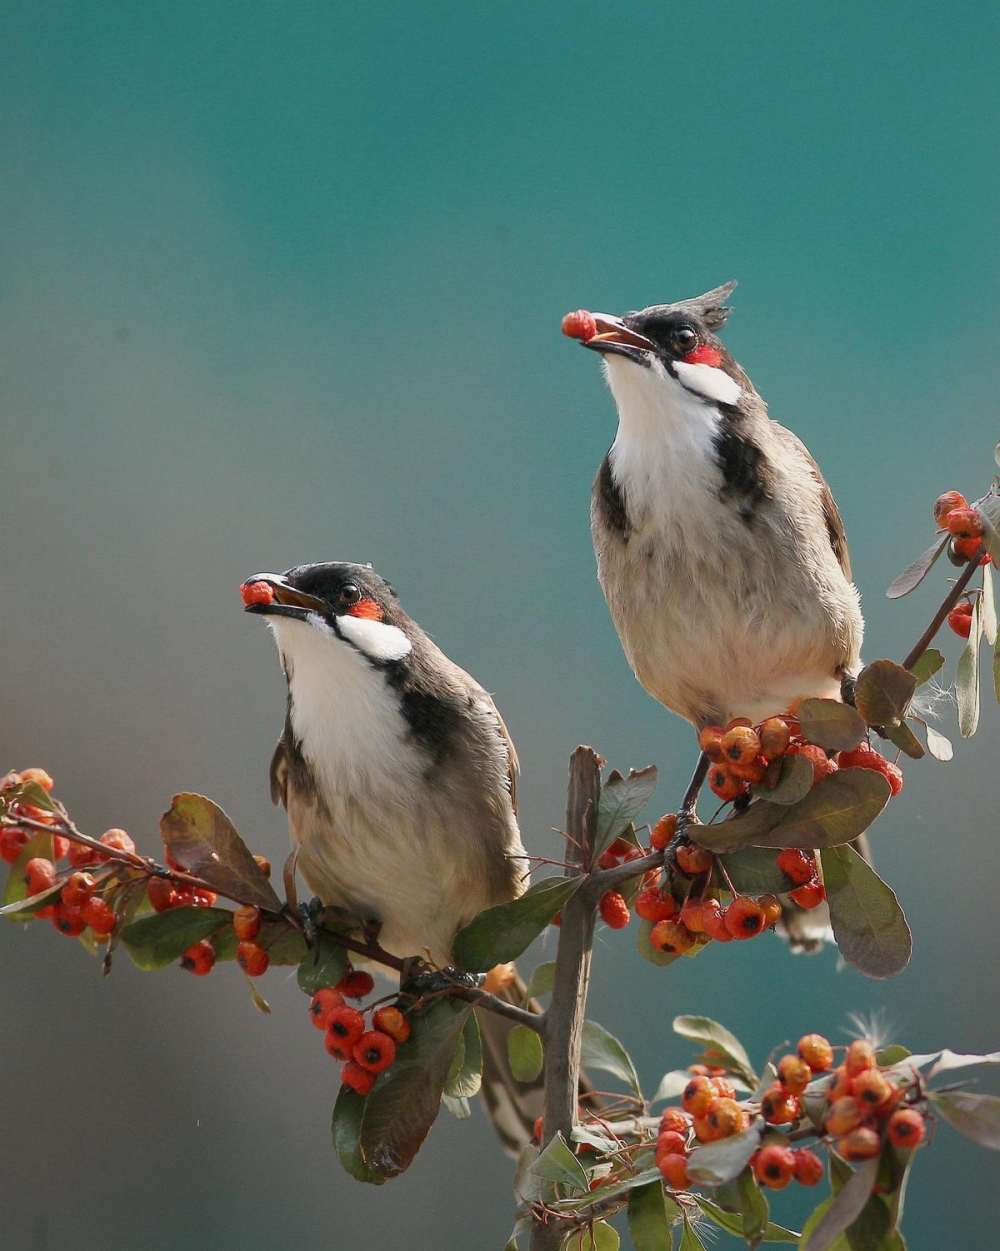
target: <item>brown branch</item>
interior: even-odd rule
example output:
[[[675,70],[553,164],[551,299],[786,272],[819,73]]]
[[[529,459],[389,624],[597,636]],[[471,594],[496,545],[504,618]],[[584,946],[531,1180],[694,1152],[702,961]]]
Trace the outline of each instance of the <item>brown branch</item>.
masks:
[[[979,565],[982,556],[978,553],[969,559],[966,567],[956,581],[951,591],[944,601],[927,628],[901,664],[904,669],[911,669],[916,663],[927,648],[941,627],[949,613],[958,601]]]
[[[551,1002],[548,1010],[544,1076],[543,1147],[559,1132],[568,1142],[576,1118],[579,1092],[580,1058],[596,914],[594,882],[584,883],[563,908]],[[570,862],[587,862],[593,842],[600,791],[600,758],[590,747],[578,747],[570,760],[566,827]],[[553,1251],[561,1245],[566,1231],[559,1222],[540,1220],[536,1214],[531,1232],[530,1251]]]

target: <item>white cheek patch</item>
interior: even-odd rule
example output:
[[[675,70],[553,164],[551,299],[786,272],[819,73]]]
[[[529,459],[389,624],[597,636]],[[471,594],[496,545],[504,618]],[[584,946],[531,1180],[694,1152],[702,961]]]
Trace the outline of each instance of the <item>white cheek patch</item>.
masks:
[[[707,400],[730,405],[737,404],[741,394],[741,386],[723,370],[710,365],[675,362],[673,368],[677,378],[687,390]]]
[[[381,662],[400,660],[412,650],[412,644],[403,631],[397,627],[372,619],[345,615],[338,618],[338,628],[342,636],[371,660]]]

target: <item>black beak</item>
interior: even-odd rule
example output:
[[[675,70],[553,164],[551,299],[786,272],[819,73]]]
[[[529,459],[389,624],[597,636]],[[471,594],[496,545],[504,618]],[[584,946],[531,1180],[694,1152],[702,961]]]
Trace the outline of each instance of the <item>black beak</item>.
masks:
[[[589,339],[584,341],[582,345],[603,355],[619,355],[648,367],[650,363],[649,354],[658,354],[657,346],[644,336],[631,329],[621,318],[612,315],[593,314],[598,332]]]
[[[246,580],[240,587],[244,603],[244,611],[253,615],[278,616],[305,621],[310,614],[318,613],[324,617],[329,617],[329,607],[322,600],[299,591],[290,584],[284,575],[269,573],[259,573]]]

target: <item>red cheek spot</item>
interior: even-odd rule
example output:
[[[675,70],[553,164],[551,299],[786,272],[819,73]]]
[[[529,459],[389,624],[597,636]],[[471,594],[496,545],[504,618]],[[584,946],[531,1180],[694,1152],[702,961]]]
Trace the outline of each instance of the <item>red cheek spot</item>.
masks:
[[[683,357],[685,363],[708,365],[712,367],[719,367],[722,359],[721,351],[706,345],[700,345]]]
[[[349,609],[348,615],[355,617],[379,621],[383,619],[383,611],[375,601],[366,598],[361,600]]]

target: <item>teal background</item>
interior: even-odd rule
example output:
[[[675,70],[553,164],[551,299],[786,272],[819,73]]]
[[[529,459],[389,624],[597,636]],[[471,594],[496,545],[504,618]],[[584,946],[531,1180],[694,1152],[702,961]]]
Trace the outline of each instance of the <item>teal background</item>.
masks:
[[[554,853],[569,751],[590,741],[617,767],[658,763],[662,777],[651,817],[674,806],[694,758],[690,731],[637,687],[622,656],[595,579],[588,529],[589,484],[616,426],[596,360],[558,335],[567,308],[628,309],[740,280],[727,341],[779,418],[807,440],[840,499],[868,621],[867,657],[904,654],[930,615],[947,574],[898,605],[882,589],[931,538],[930,504],[942,489],[985,490],[996,436],[997,11],[939,3],[506,4],[8,3],[0,13],[3,162],[0,323],[3,590],[0,596],[0,768],[45,764],[84,830],[122,825],[154,852],[159,814],[177,789],[206,791],[227,809],[252,846],[281,864],[286,834],[267,797],[266,766],[282,718],[283,682],[267,632],[240,612],[237,584],[254,571],[327,558],[371,560],[445,649],[493,691],[521,752],[522,826],[530,851]],[[264,978],[273,1016],[256,1014],[232,966],[206,979],[138,974],[123,958],[108,982],[85,954],[41,926],[2,932],[0,1172],[5,1246],[34,1251],[388,1245],[500,1248],[510,1225],[510,1169],[479,1112],[462,1124],[444,1116],[409,1175],[375,1192],[341,1174],[328,1141],[337,1077],[284,970]],[[780,1041],[816,1029],[844,1042],[851,1012],[881,1013],[889,1035],[916,1050],[988,1051],[998,1045],[995,816],[996,708],[986,705],[980,735],[949,764],[907,764],[907,788],[874,832],[877,861],[911,915],[913,964],[888,985],[837,969],[835,952],[795,959],[772,936],[661,972],[637,961],[633,932],[599,935],[592,1014],[623,1037],[649,1085],[691,1055],[668,1028],[676,1011],[712,1014],[738,1030],[758,1063]],[[904,1229],[915,1251],[990,1245],[997,1159],[946,1128],[915,1166]],[[802,1194],[774,1200],[776,1219],[801,1220]]]

